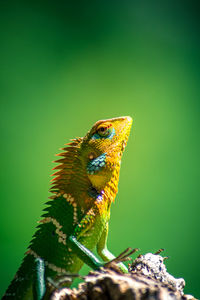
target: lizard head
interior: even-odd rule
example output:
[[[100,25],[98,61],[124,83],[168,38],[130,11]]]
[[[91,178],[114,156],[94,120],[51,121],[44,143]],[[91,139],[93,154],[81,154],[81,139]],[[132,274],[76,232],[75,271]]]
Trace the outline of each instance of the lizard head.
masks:
[[[121,161],[122,154],[126,146],[130,131],[132,123],[132,117],[119,117],[105,120],[101,120],[95,123],[91,130],[87,133],[82,142],[80,151],[81,159],[82,163],[91,182],[94,187],[99,190],[103,188],[113,175],[116,170],[119,170]]]

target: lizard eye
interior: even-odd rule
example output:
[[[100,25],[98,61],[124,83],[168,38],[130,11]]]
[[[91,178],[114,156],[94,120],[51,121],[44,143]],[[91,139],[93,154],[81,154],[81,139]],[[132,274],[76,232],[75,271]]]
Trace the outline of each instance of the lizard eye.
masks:
[[[97,132],[100,137],[108,137],[112,132],[112,125],[110,124],[104,124],[106,125],[101,125],[97,128]]]

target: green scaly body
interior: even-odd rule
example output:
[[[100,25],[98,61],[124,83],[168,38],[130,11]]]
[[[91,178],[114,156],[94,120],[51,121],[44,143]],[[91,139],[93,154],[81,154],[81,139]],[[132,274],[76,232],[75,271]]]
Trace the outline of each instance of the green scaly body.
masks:
[[[115,257],[107,250],[106,244],[108,229],[108,223],[110,216],[110,207],[116,196],[118,185],[121,157],[128,138],[132,122],[131,117],[122,117],[107,120],[98,121],[86,135],[84,138],[78,138],[74,140],[65,147],[63,153],[58,154],[63,157],[55,162],[61,163],[54,168],[56,171],[51,190],[53,195],[48,202],[38,226],[38,228],[30,244],[23,261],[20,267],[2,299],[4,300],[13,299],[41,299],[41,296],[34,296],[36,272],[35,267],[37,258],[44,262],[45,269],[44,281],[48,277],[55,279],[57,275],[66,273],[77,273],[85,262],[93,268],[98,268],[101,264],[91,252],[97,246],[97,251],[103,261],[107,261]],[[125,271],[125,267],[121,264],[121,268]]]

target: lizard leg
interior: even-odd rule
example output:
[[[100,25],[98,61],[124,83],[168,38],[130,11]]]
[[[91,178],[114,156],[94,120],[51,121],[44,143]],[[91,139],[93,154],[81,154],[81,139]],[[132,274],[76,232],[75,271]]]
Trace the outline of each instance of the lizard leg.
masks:
[[[93,269],[97,269],[104,266],[104,263],[99,261],[97,257],[79,241],[81,237],[82,237],[88,232],[89,232],[94,223],[96,219],[96,215],[92,208],[91,208],[75,228],[74,233],[73,235],[69,236],[68,241],[69,239],[70,246],[81,260]]]
[[[103,260],[103,261],[107,262],[116,258],[115,257],[107,248],[107,244],[108,228],[108,227],[108,222],[104,230],[98,243],[97,244],[97,252],[99,255]],[[119,268],[125,273],[128,273],[128,270],[126,266],[122,263],[118,263]]]
[[[70,246],[81,260],[93,269],[97,269],[104,266],[104,263],[100,262],[96,256],[88,249],[82,244],[78,241],[76,237],[71,235],[69,238]]]
[[[44,295],[46,290],[45,275],[45,268],[44,261],[40,258],[36,258],[35,261],[35,274],[33,282],[33,289],[34,299],[39,300],[41,300]]]
[[[104,262],[98,261],[98,258],[88,249],[82,244],[79,241],[80,238],[90,230],[95,220],[96,215],[93,211],[93,208],[91,208],[76,227],[74,233],[74,234],[69,237],[70,246],[81,260],[93,269],[99,269],[99,268],[104,266],[105,262],[109,262],[111,260],[115,259],[115,256],[110,252],[108,250],[106,246],[108,231],[108,222],[102,234],[100,239],[97,244],[97,251],[100,257],[102,258]],[[129,271],[123,263],[119,263],[118,265],[121,270],[125,273]]]

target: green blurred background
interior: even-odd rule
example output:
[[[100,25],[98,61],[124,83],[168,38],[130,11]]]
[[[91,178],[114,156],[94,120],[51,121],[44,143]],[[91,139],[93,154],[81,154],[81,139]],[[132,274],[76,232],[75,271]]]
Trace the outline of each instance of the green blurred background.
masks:
[[[162,247],[166,249],[164,254],[171,257],[167,263],[168,271],[176,277],[184,277],[186,284],[185,292],[200,297],[199,258],[200,207],[199,200],[199,107],[200,49],[198,27],[198,3],[190,1],[34,1],[1,1],[0,16],[1,31],[0,36],[1,134],[1,198],[0,221],[0,264],[1,268],[0,289],[1,296],[19,265],[48,196],[49,183],[55,153],[71,138],[84,135],[97,120],[130,114],[135,120],[128,145],[123,158],[118,195],[112,208],[109,238],[109,249],[117,255],[128,246],[141,248],[141,253],[155,251]]]

